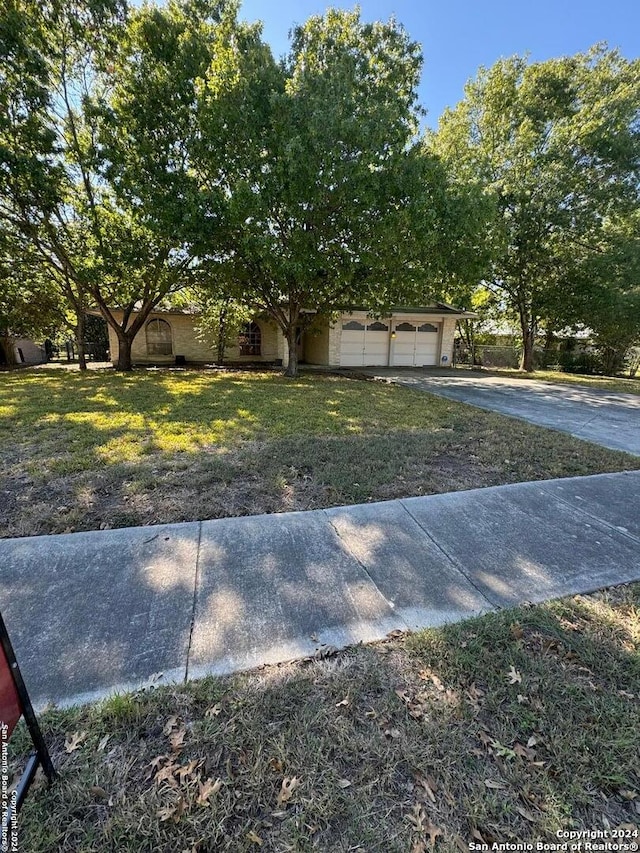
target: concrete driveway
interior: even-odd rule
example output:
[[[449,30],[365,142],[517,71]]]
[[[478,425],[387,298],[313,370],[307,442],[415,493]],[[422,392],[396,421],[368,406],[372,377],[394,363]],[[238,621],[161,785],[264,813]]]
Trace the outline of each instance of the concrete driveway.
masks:
[[[596,389],[587,386],[555,384],[541,381],[491,376],[468,370],[432,371],[428,369],[373,368],[364,372],[372,376],[522,419],[538,425],[556,429],[609,448],[640,455],[640,396]]]

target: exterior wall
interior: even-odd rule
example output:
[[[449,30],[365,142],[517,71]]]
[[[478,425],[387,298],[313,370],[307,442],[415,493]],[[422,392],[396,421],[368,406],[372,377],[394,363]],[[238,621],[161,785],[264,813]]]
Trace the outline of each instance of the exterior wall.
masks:
[[[329,341],[330,335],[329,324],[325,319],[319,318],[312,325],[305,333],[304,338],[304,361],[310,364],[325,365],[329,363]]]
[[[439,360],[440,366],[453,366],[453,356],[455,332],[457,322],[455,317],[444,317],[442,324],[440,351],[440,358]],[[447,357],[447,361],[443,363],[442,359],[443,355]]]
[[[46,359],[44,348],[34,343],[32,340],[24,338],[17,338],[13,340],[15,358],[16,364],[37,364],[44,363]],[[21,358],[19,350],[23,353]]]
[[[329,341],[328,362],[329,366],[340,366],[342,326],[341,320],[329,325]]]
[[[172,341],[172,355],[151,355],[147,354],[146,323],[134,338],[132,349],[132,361],[138,364],[174,364],[176,356],[183,356],[188,363],[212,363],[216,357],[215,348],[200,340],[196,334],[198,315],[163,312],[152,312],[148,319],[161,319],[168,323],[171,329]],[[279,357],[281,335],[275,325],[261,318],[254,319],[261,331],[261,356],[241,356],[238,345],[226,348],[225,360],[238,362],[273,361]],[[117,336],[110,326],[108,326],[110,357],[113,363],[117,362],[119,348]],[[113,312],[117,320],[121,319],[121,312]]]

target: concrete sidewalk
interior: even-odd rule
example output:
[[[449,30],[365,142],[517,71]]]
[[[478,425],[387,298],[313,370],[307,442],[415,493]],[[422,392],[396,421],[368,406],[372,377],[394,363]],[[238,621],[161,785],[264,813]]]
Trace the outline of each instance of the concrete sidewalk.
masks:
[[[640,579],[640,471],[497,487],[327,510],[63,535],[0,540],[0,605],[34,702],[66,704],[93,699],[113,690],[138,687],[163,674],[161,683],[312,655],[322,643],[337,646],[382,638],[391,630],[432,626],[525,601],[536,601]]]

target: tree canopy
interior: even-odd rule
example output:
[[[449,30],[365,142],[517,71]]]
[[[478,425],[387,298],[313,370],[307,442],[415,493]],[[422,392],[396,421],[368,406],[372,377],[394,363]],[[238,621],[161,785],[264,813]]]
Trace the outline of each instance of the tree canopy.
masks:
[[[640,170],[640,61],[627,61],[617,52],[599,46],[584,54],[534,64],[519,56],[498,62],[466,87],[465,99],[454,109],[446,112],[430,142],[449,168],[462,181],[482,189],[492,201],[495,213],[486,231],[487,263],[484,276],[486,285],[494,290],[519,319],[523,341],[523,368],[532,370],[533,344],[540,322],[561,326],[591,319],[590,305],[603,298],[602,289],[620,285],[620,239],[624,234],[627,255],[638,252],[638,234],[627,226],[637,210]],[[587,270],[600,267],[601,275],[584,275]]]

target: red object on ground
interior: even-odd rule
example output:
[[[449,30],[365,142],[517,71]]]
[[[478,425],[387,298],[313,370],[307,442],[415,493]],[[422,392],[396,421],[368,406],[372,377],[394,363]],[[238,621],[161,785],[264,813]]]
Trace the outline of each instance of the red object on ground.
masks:
[[[8,725],[8,730],[7,737],[11,734],[20,718],[22,713],[18,696],[10,668],[5,655],[4,649],[0,645],[0,724]]]

